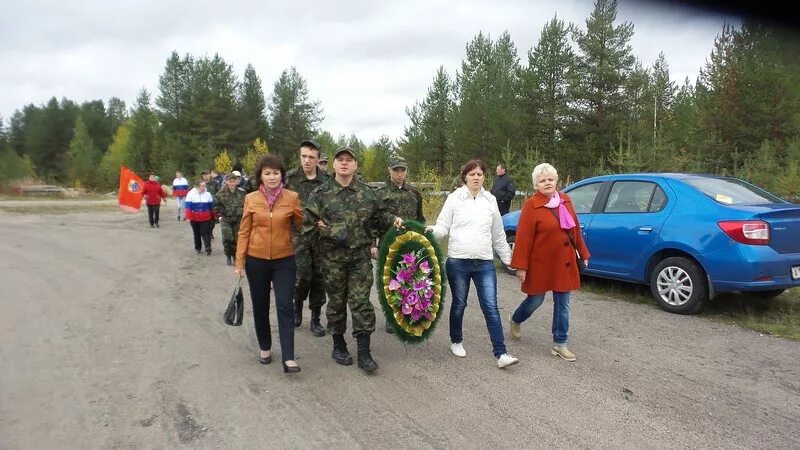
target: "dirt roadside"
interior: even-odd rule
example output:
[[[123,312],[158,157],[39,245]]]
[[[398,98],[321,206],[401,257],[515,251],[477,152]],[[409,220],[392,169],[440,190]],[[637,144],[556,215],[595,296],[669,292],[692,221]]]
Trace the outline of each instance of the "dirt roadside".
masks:
[[[304,322],[295,339],[301,374],[285,377],[279,364],[259,365],[251,316],[246,315],[244,327],[227,327],[220,318],[233,284],[232,270],[224,264],[217,228],[214,256],[194,255],[189,226],[175,221],[170,207],[163,210],[161,229],[149,229],[145,214],[100,213],[49,215],[0,214],[0,281],[3,312],[0,316],[0,448],[379,448],[489,448],[599,447],[630,448],[798,448],[800,436],[800,344],[699,318],[671,315],[646,305],[600,300],[595,295],[576,293],[572,303],[571,348],[580,356],[576,363],[561,362],[548,354],[552,308],[548,303],[523,327],[524,339],[506,343],[522,363],[506,371],[496,369],[477,299],[471,295],[464,326],[466,359],[453,358],[448,349],[447,316],[428,343],[408,348],[380,330],[373,335],[373,354],[380,365],[377,376],[365,376],[355,367],[338,367],[330,358],[330,338],[313,338]],[[521,298],[515,278],[498,273],[501,313],[505,318]]]

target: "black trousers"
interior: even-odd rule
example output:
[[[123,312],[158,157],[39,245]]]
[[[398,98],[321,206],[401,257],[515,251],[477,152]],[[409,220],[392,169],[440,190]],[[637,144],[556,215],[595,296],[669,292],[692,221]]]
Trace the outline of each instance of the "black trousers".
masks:
[[[190,223],[193,231],[194,241],[194,246],[195,250],[200,251],[201,249],[201,238],[206,250],[209,250],[211,247],[210,238],[211,240],[210,227],[210,221],[196,222],[198,221],[191,221]]]
[[[245,270],[250,288],[255,329],[260,349],[264,351],[271,349],[272,342],[269,318],[270,290],[270,282],[274,289],[282,361],[294,360],[294,318],[293,295],[296,273],[296,265],[294,256],[273,260],[268,260],[247,256],[245,262]]]
[[[148,203],[147,207],[149,224],[151,225],[158,224],[159,220],[160,205],[149,205]]]

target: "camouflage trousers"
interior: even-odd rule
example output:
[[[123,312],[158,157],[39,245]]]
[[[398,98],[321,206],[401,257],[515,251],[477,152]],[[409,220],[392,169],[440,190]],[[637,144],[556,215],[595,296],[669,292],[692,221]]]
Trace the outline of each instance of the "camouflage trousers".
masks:
[[[224,250],[224,254],[227,256],[235,256],[236,252],[237,238],[239,230],[239,222],[232,223],[224,221],[220,224],[221,226],[222,242]]]
[[[295,259],[297,268],[294,297],[296,303],[303,303],[308,297],[310,310],[319,309],[326,303],[324,278],[322,273],[321,260],[319,253],[319,247],[311,243],[298,239],[294,239],[294,245]]]
[[[370,258],[365,259],[338,261],[324,260],[322,268],[328,296],[328,301],[326,311],[328,332],[332,334],[344,334],[347,327],[347,308],[349,305],[352,321],[352,335],[371,334],[375,329],[375,311],[369,299],[371,289],[373,282],[373,268]]]

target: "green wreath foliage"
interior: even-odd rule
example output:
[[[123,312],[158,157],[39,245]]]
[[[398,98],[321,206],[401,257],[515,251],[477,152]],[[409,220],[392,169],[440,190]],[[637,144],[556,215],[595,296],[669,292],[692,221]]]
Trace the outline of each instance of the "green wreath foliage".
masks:
[[[379,250],[376,268],[376,281],[379,300],[388,324],[393,328],[395,337],[406,343],[413,344],[422,343],[430,337],[444,312],[444,304],[446,283],[445,258],[441,248],[431,232],[426,233],[424,224],[412,220],[404,221],[404,229],[399,230],[392,226],[381,240]],[[395,317],[395,313],[388,301],[385,294],[386,281],[384,275],[388,263],[391,273],[396,273],[398,265],[402,260],[403,255],[409,252],[421,251],[422,255],[433,261],[429,256],[430,248],[415,240],[408,240],[396,246],[396,251],[390,261],[387,261],[390,250],[396,239],[409,231],[413,231],[426,237],[434,251],[438,264],[431,264],[432,271],[428,276],[435,280],[436,273],[441,281],[438,299],[439,308],[434,318],[427,321],[431,324],[421,334],[409,332],[406,328],[400,325]]]

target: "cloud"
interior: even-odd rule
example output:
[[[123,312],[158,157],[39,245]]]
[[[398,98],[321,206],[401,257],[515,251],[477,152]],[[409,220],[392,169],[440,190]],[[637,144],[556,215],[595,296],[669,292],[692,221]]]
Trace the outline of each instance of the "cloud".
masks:
[[[496,38],[507,29],[516,43],[521,64],[527,64],[527,51],[537,43],[543,25],[555,16],[583,27],[593,5],[587,1],[508,0],[501,2],[478,0],[387,1],[383,2],[310,0],[296,3],[273,1],[263,3],[235,0],[222,4],[208,0],[163,2],[153,0],[75,3],[37,0],[7,4],[0,20],[0,113],[5,118],[28,103],[40,104],[55,96],[81,101],[119,97],[131,105],[142,86],[157,95],[158,78],[171,51],[198,56],[220,54],[240,76],[249,62],[256,68],[267,97],[282,70],[294,65],[308,83],[310,96],[321,101],[325,118],[322,127],[335,135],[355,133],[367,143],[384,134],[399,138],[408,122],[404,109],[424,97],[440,65],[454,78],[464,56],[466,45],[479,31]],[[634,52],[646,66],[652,63],[661,50],[666,54],[673,78],[680,81],[688,75],[693,81],[708,54],[725,17],[655,4],[620,2],[618,19],[635,23]]]

